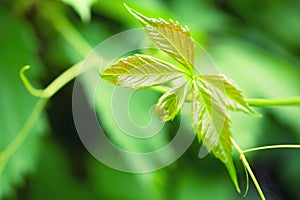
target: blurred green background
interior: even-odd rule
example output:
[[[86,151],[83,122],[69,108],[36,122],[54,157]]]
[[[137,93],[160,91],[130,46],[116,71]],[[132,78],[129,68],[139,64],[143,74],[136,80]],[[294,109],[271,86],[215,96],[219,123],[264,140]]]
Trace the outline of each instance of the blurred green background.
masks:
[[[172,18],[189,27],[195,40],[205,47],[220,71],[230,77],[243,91],[247,98],[268,98],[300,96],[300,4],[299,0],[289,1],[265,0],[261,1],[213,0],[155,0],[141,1],[137,0],[119,1],[85,0],[81,1],[69,0],[60,1],[26,0],[0,0],[0,150],[3,150],[18,133],[31,111],[37,99],[29,94],[22,84],[18,75],[21,67],[27,64],[33,66],[28,75],[35,86],[45,86],[66,69],[83,58],[89,51],[87,43],[93,48],[105,39],[122,31],[141,26],[123,7],[124,2],[147,16],[153,17]],[[236,192],[224,166],[211,155],[198,159],[199,144],[196,140],[184,155],[172,165],[153,173],[141,174],[132,174],[116,171],[100,163],[88,153],[82,144],[76,132],[72,116],[72,84],[69,84],[51,99],[44,113],[19,149],[11,158],[0,176],[0,199],[75,199],[137,200],[142,199],[156,200],[171,199],[177,200],[210,199],[219,200],[246,199],[260,199],[252,183],[248,195],[244,198]],[[255,118],[239,113],[230,113],[232,118],[232,133],[243,149],[262,145],[300,143],[300,106],[293,107],[264,108],[256,109],[263,114],[263,118]],[[274,150],[246,154],[268,199],[300,199],[300,167],[299,150]],[[108,113],[109,106],[105,106],[105,97],[101,102],[99,98],[97,109],[100,120],[108,134],[118,143],[125,148],[130,148],[134,145],[150,149],[168,142],[179,120],[169,123],[161,132],[162,136],[147,143],[124,138]],[[149,122],[148,111],[160,95],[152,91],[137,93],[131,106],[131,114],[138,123],[145,124]],[[245,178],[243,168],[235,156],[241,187],[245,189]]]

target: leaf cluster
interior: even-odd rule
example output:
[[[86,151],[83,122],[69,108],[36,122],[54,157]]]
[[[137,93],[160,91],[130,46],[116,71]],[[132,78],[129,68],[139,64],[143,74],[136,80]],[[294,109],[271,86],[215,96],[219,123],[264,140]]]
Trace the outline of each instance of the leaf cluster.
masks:
[[[114,64],[100,73],[102,78],[118,86],[130,88],[135,90],[157,86],[168,86],[169,89],[159,98],[155,108],[155,113],[159,115],[162,121],[167,121],[172,120],[180,111],[185,102],[191,102],[192,106],[191,117],[194,129],[199,139],[206,147],[208,151],[213,153],[215,157],[222,161],[225,165],[238,191],[239,189],[236,172],[233,162],[232,155],[232,147],[230,127],[230,121],[227,110],[242,111],[249,114],[256,114],[256,112],[250,108],[244,99],[242,93],[226,76],[219,74],[203,74],[197,75],[194,64],[195,50],[195,44],[190,34],[189,29],[172,20],[168,21],[146,17],[125,5],[128,10],[142,25],[148,36],[159,49],[178,62],[176,66],[170,63],[149,55],[138,54],[121,59],[115,64]]]

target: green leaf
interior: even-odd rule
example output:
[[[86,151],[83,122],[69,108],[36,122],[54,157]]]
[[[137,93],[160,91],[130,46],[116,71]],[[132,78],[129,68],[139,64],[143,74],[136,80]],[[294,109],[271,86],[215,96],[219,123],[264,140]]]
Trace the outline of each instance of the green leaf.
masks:
[[[5,28],[1,31],[0,38],[1,47],[0,62],[0,92],[1,90],[0,107],[1,112],[0,119],[0,199],[17,199],[15,190],[24,184],[24,177],[34,171],[36,166],[38,156],[42,144],[41,139],[47,128],[47,124],[44,116],[40,117],[33,129],[16,151],[6,160],[9,151],[3,152],[6,150],[15,150],[13,149],[7,149],[8,145],[14,140],[22,128],[29,115],[37,102],[37,98],[28,93],[21,81],[19,75],[20,68],[26,64],[31,63],[35,70],[29,75],[33,78],[39,76],[43,70],[38,54],[38,46],[37,39],[34,34],[32,27],[19,17],[18,17],[3,7],[0,7],[0,26]],[[19,45],[12,45],[17,41]]]
[[[244,111],[245,113],[252,114],[257,114],[254,110],[250,108],[248,104],[245,101],[243,96],[241,90],[236,87],[225,75],[219,74],[212,74],[210,75],[202,75],[198,77],[202,79],[202,80],[206,82],[209,87],[209,89],[212,93],[216,95],[216,98],[224,104],[228,108],[232,110],[240,111]]]
[[[193,123],[194,128],[199,140],[201,140],[208,150],[208,151],[212,151],[213,154],[224,163],[238,191],[239,189],[236,173],[232,158],[231,141],[230,142],[231,133],[229,129],[230,120],[226,113],[226,106],[216,99],[216,95],[212,94],[208,87],[205,83],[198,79],[193,81],[194,88],[192,105]]]
[[[170,22],[166,22],[165,20],[161,19],[158,20],[153,18],[148,18],[144,16],[140,13],[130,8],[125,4],[126,7],[131,14],[137,19],[141,22],[149,36],[156,45],[163,51],[168,54],[172,57],[179,62],[189,70],[191,71],[193,68],[195,51],[194,42],[187,27],[183,27],[177,22],[170,20]]]
[[[183,76],[183,71],[178,68],[177,67],[166,62],[151,56],[136,54],[136,55],[121,59],[118,63],[106,69],[101,73],[101,77],[106,80],[116,85],[123,87],[128,87],[134,89],[139,89],[167,83],[175,79],[179,78]]]
[[[115,86],[105,81],[101,81],[101,86],[94,90],[94,85],[98,80],[97,74],[98,70],[95,68],[87,73],[82,74],[80,81],[83,87],[84,92],[91,108],[95,105],[96,112],[100,115],[99,120],[103,129],[111,142],[120,148],[130,152],[142,152],[140,153],[152,152],[163,147],[170,142],[166,136],[169,132],[171,126],[175,124],[171,122],[164,125],[157,115],[154,115],[152,111],[152,106],[157,102],[158,94],[152,90],[139,90],[132,93],[131,89],[124,88],[115,90]],[[167,156],[171,156],[163,153],[156,157],[151,158],[147,157],[142,157],[135,159],[121,156],[122,157],[121,162],[130,167],[134,167],[136,162],[146,166],[149,165],[153,165],[153,162],[165,162]],[[129,134],[135,134],[141,137],[133,137]],[[100,147],[103,151],[107,151],[104,146]],[[151,137],[146,137],[154,133],[158,133]],[[117,91],[118,98],[114,98],[116,94]]]
[[[42,149],[41,147],[40,154],[42,155],[39,160],[36,171],[33,177],[30,177],[30,187],[26,187],[27,194],[29,199],[33,200],[44,199],[42,200],[65,199],[97,199],[98,196],[95,193],[90,187],[83,187],[81,181],[77,178],[73,178],[78,176],[73,173],[74,166],[72,163],[72,157],[68,155],[65,149],[60,145],[56,142],[52,140],[43,140],[44,145]],[[20,198],[24,197],[23,194]]]
[[[165,93],[161,96],[155,108],[155,113],[158,114],[163,121],[168,121],[173,119],[177,114],[181,108],[184,102],[188,92],[189,87],[189,83],[188,82],[184,82],[184,83],[176,87],[174,87],[170,89]]]

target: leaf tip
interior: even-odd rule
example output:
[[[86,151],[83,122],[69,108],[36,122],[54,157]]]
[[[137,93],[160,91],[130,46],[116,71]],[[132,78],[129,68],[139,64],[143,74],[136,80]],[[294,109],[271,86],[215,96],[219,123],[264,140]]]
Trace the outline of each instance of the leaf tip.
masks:
[[[130,7],[124,2],[123,4],[126,9],[129,10],[130,10]]]
[[[251,108],[247,102],[246,101],[247,108],[248,109],[244,111],[246,112],[244,113],[249,114],[255,117],[259,117],[260,118],[264,116],[260,113]]]
[[[255,111],[256,110],[252,110],[251,114],[255,117],[259,117],[259,118],[263,117],[263,114],[260,113]]]
[[[242,193],[241,192],[238,181],[237,175],[234,164],[232,158],[231,158],[230,162],[226,163],[225,164],[226,167],[232,180],[235,187],[238,193]]]
[[[131,8],[124,2],[123,4],[124,6],[130,13],[131,14],[135,16],[136,16],[136,12],[138,11],[136,11]]]
[[[145,20],[147,20],[147,17],[144,16],[140,13],[130,7],[125,3],[123,3],[124,7],[128,10],[128,12],[141,22],[144,23],[145,23]]]

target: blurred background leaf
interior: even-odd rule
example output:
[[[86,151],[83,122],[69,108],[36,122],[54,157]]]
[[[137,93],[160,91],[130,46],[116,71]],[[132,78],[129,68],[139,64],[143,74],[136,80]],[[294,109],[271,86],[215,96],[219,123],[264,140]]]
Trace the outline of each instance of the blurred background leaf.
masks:
[[[89,22],[91,17],[91,8],[93,4],[97,0],[63,0],[64,3],[68,4],[73,7],[76,12],[78,13],[80,17],[83,22]]]
[[[211,155],[198,159],[200,145],[196,140],[184,155],[170,166],[155,172],[140,175],[121,172],[109,168],[100,163],[87,152],[77,135],[72,116],[72,85],[69,85],[52,98],[45,113],[50,122],[45,121],[45,116],[40,119],[25,142],[9,161],[0,178],[0,199],[173,199],[258,199],[257,193],[251,183],[249,195],[245,198],[236,193],[224,166]],[[195,40],[206,48],[220,71],[233,80],[244,92],[247,98],[272,98],[294,96],[299,96],[300,90],[300,45],[298,37],[300,33],[300,4],[298,0],[284,1],[264,1],[186,0],[152,0],[148,1],[124,0],[128,5],[149,17],[172,18],[189,27]],[[25,89],[18,77],[19,68],[29,63],[33,69],[28,73],[30,80],[36,80],[35,85],[46,85],[56,76],[73,64],[83,59],[82,55],[65,39],[53,24],[67,19],[93,48],[107,38],[125,30],[141,26],[126,10],[121,0],[107,1],[70,1],[0,0],[0,91],[2,92],[0,100],[0,150],[4,149],[21,128],[36,101]],[[300,143],[300,107],[261,108],[256,109],[263,114],[263,118],[255,118],[239,113],[230,113],[232,120],[232,132],[242,148],[273,144]],[[300,163],[298,150],[274,150],[246,154],[268,199],[300,199],[300,194],[298,184]],[[100,122],[114,143],[125,149],[133,151],[146,151],[155,149],[167,143],[178,126],[179,120],[167,124],[156,137],[148,141],[140,141],[127,136],[118,128],[113,120],[108,100],[114,87],[106,83],[105,90],[98,91],[97,112]],[[152,105],[156,103],[159,93],[146,90],[137,92],[129,102],[130,114],[137,125],[145,125],[153,119],[154,128],[161,127],[160,121],[149,115]],[[241,188],[245,188],[244,170],[236,158]],[[88,106],[91,99],[85,91],[90,85],[88,79],[82,82],[82,89]],[[115,103],[125,106],[121,99]],[[46,135],[48,127],[51,133]],[[131,131],[135,128],[128,126]],[[49,3],[53,5],[50,10]]]
[[[12,13],[0,6],[0,25],[1,29],[0,36],[1,49],[0,60],[0,92],[1,90],[0,107],[1,112],[0,121],[0,130],[1,134],[0,141],[0,149],[4,150],[16,136],[19,132],[37,101],[37,98],[31,96],[24,87],[19,77],[19,71],[21,67],[27,64],[32,64],[34,68],[31,78],[36,79],[44,73],[41,61],[38,56],[38,48],[37,39],[32,26],[28,22],[17,17]],[[35,171],[36,167],[37,159],[40,155],[41,138],[46,132],[46,128],[47,122],[43,116],[36,124],[30,135],[13,156],[12,156],[0,175],[0,200],[5,196],[17,197],[15,187],[25,186],[24,176]],[[5,161],[0,161],[0,169],[5,165]]]

